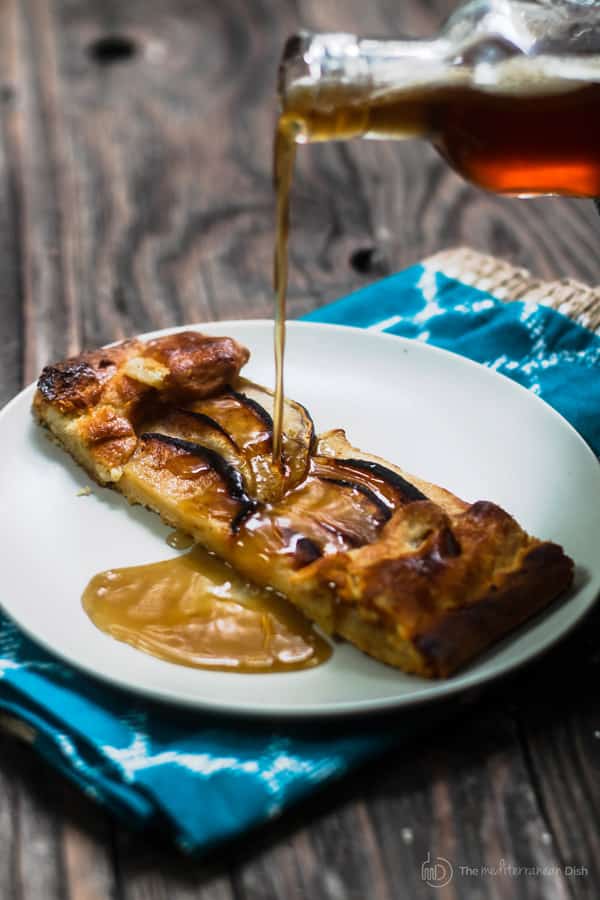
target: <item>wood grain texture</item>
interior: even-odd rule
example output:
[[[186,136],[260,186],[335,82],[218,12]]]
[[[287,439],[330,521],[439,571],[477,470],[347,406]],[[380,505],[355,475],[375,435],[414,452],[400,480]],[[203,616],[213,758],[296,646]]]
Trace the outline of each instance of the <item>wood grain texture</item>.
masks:
[[[19,101],[16,85],[15,14],[11,3],[4,6],[0,34],[0,302],[2,311],[0,337],[0,407],[16,393],[21,383],[23,336],[20,303],[22,292],[20,250],[19,170],[16,161],[17,129],[17,105]]]
[[[3,331],[0,343],[0,404],[53,357],[152,328],[217,318],[270,316],[273,231],[271,152],[276,67],[284,37],[299,26],[377,34],[431,33],[455,4],[447,0],[224,0],[218,4],[171,0],[5,0],[0,5],[0,265]],[[450,726],[435,727],[257,833],[199,860],[185,860],[156,835],[137,836],[111,820],[11,738],[0,742],[0,900],[104,900],[306,900],[521,900],[593,900],[600,891],[599,815],[600,713],[594,686],[600,660],[593,638],[597,616],[560,649],[453,715]],[[600,225],[591,203],[562,200],[518,201],[487,195],[462,182],[426,144],[360,143],[302,147],[292,201],[290,317],[448,246],[464,244],[508,259],[544,278],[571,277],[600,284]],[[471,877],[458,873],[459,866],[497,865],[501,858],[516,866],[562,867],[555,875]],[[427,856],[451,859],[456,877],[443,889],[428,888],[420,874]],[[588,876],[565,876],[564,866],[587,866]]]
[[[114,896],[115,874],[106,815],[63,778],[47,767],[30,747],[12,737],[1,737],[0,742],[0,898],[27,900],[63,900],[67,897],[77,900],[111,900]]]
[[[600,655],[595,635],[600,617],[597,610],[563,645],[547,657],[529,668],[518,684],[520,701],[514,709],[530,771],[532,784],[545,815],[557,855],[565,866],[587,867],[590,877],[575,877],[572,884],[574,897],[587,899],[597,896],[600,873],[600,846],[599,819],[600,785],[597,778],[600,765],[600,721],[595,683],[600,663]]]

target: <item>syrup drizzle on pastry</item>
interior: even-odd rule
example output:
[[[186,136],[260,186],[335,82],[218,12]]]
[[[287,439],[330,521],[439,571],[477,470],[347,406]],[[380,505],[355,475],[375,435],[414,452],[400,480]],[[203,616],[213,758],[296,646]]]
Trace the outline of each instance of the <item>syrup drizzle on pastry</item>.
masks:
[[[383,465],[367,460],[334,457],[318,452],[311,417],[304,408],[287,400],[284,411],[287,427],[283,434],[285,470],[273,470],[271,452],[273,425],[270,409],[274,398],[257,385],[242,381],[237,391],[228,386],[224,392],[193,404],[192,408],[171,405],[140,425],[139,447],[132,467],[147,459],[153,471],[163,473],[166,494],[182,491],[178,504],[183,512],[187,502],[223,528],[224,554],[256,584],[272,584],[272,564],[296,572],[326,556],[372,543],[399,506],[426,498],[417,488]],[[101,573],[92,578],[83,595],[83,606],[94,623],[103,631],[148,653],[184,665],[238,672],[280,672],[315,666],[329,658],[331,647],[282,595],[247,582],[231,566],[197,546],[192,551],[173,560]],[[175,549],[189,549],[191,539],[181,530],[167,538]]]

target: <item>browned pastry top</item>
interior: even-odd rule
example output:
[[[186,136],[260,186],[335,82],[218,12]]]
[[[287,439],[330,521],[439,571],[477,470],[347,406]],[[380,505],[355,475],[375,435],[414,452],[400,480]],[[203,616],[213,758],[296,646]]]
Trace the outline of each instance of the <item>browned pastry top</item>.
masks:
[[[155,404],[200,399],[219,391],[236,378],[240,369],[249,358],[249,351],[230,337],[213,337],[186,331],[144,342],[134,339],[97,350],[84,352],[77,356],[44,368],[38,381],[38,389],[34,401],[34,409],[39,413],[43,407],[71,420],[71,431],[77,431],[77,439],[86,449],[88,455],[107,471],[120,467],[128,460],[137,445],[135,425],[147,416]],[[100,474],[100,481],[112,480]]]
[[[105,403],[128,411],[151,387],[169,400],[202,398],[214,393],[234,379],[250,356],[248,350],[229,337],[211,337],[195,332],[181,332],[145,342],[135,339],[98,350],[84,352],[77,356],[44,368],[38,381],[38,388],[43,398],[65,414],[77,413]]]
[[[447,674],[474,655],[478,647],[487,645],[522,621],[543,604],[543,598],[559,593],[570,585],[573,577],[573,564],[558,545],[530,537],[509,514],[493,503],[479,500],[458,514],[449,514],[430,501],[418,501],[402,507],[383,528],[378,541],[354,550],[321,559],[296,577],[321,580],[335,585],[336,596],[342,604],[359,605],[367,618],[370,611],[399,630],[403,638],[414,642],[436,674]]]
[[[467,503],[444,489],[405,472],[401,468],[351,446],[341,428],[316,437],[312,420],[304,406],[285,400],[283,468],[272,465],[272,392],[238,376],[250,354],[233,340],[183,332],[144,343],[137,339],[44,368],[34,402],[35,413],[97,480],[114,485],[133,502],[145,503],[257,583],[276,588],[325,629],[343,634],[368,653],[404,669],[430,676],[445,676],[552,601],[573,582],[573,563],[557,545],[529,536],[510,515],[492,502]]]

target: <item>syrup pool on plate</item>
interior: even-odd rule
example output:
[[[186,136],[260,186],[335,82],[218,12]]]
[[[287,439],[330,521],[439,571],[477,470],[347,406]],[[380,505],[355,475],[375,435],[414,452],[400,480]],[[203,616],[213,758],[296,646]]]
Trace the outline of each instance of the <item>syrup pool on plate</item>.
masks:
[[[256,587],[244,581],[230,566],[196,545],[190,552],[169,560],[140,566],[112,569],[95,575],[87,585],[82,598],[84,609],[97,627],[114,638],[157,657],[186,666],[243,673],[283,672],[311,668],[326,661],[331,654],[331,647],[289,602],[274,592]]]

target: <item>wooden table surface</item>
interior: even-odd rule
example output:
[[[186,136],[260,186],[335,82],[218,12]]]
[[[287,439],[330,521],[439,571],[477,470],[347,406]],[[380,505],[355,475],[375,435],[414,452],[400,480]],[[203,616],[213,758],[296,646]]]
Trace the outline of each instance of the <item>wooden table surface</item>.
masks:
[[[454,4],[448,0],[223,0],[0,0],[0,404],[9,399],[51,359],[154,327],[221,318],[272,316],[273,302],[270,284],[273,227],[271,152],[276,65],[284,37],[300,26],[374,33],[431,32]],[[600,897],[600,714],[596,615],[548,657],[492,689],[451,721],[341,782],[268,828],[197,862],[184,859],[153,835],[136,835],[88,800],[14,738],[0,738],[0,898],[33,900],[122,898],[126,900],[346,900],[548,898]],[[600,225],[591,203],[560,200],[519,201],[489,197],[456,178],[427,145],[364,142],[303,148],[293,200],[290,317],[450,245],[466,244],[528,267],[543,278],[572,277],[600,283]],[[441,856],[453,861],[455,877],[446,888],[429,888],[421,878],[422,862]],[[461,875],[457,867],[498,866],[501,859],[517,867],[547,867],[546,873]]]

